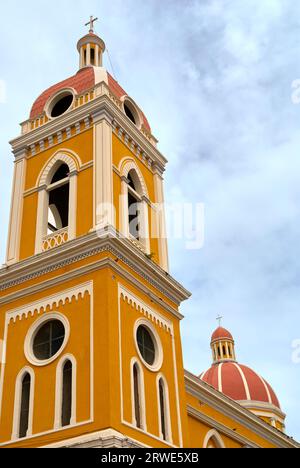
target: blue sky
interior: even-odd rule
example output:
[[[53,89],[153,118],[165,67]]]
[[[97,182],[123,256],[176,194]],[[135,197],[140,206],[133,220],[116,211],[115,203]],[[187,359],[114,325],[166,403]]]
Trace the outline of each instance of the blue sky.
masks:
[[[186,251],[182,241],[170,241],[170,254],[172,274],[193,292],[193,298],[181,307],[185,317],[182,327],[185,367],[197,374],[209,367],[211,360],[209,341],[219,313],[224,316],[223,325],[231,330],[236,340],[236,351],[240,362],[249,365],[269,381],[277,393],[284,411],[288,413],[287,432],[300,440],[299,404],[300,384],[300,365],[292,362],[292,342],[300,338],[300,287],[300,106],[292,103],[292,82],[300,77],[300,3],[292,0],[171,0],[141,2],[137,0],[105,0],[21,1],[11,0],[2,5],[2,21],[0,33],[0,79],[5,81],[7,88],[7,101],[0,104],[0,182],[1,192],[0,215],[0,259],[4,262],[13,162],[8,141],[19,133],[18,123],[26,119],[33,101],[44,89],[76,72],[78,65],[76,42],[85,32],[84,24],[92,13],[102,18],[95,29],[106,41],[117,80],[144,110],[160,143],[160,149],[169,159],[166,181],[166,201],[204,202],[205,206],[205,246],[200,251]],[[111,70],[106,56],[107,69]]]

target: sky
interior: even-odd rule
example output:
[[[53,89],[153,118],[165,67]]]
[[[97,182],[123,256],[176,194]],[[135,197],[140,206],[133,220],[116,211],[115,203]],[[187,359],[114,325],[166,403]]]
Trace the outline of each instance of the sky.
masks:
[[[169,243],[172,275],[194,294],[183,306],[182,335],[185,367],[197,375],[211,366],[210,337],[217,325],[216,316],[224,316],[222,324],[234,334],[238,361],[255,369],[273,386],[287,415],[287,433],[300,441],[299,397],[300,393],[300,362],[293,348],[300,339],[300,107],[297,92],[300,76],[300,3],[293,0],[151,0],[144,2],[137,0],[90,0],[36,1],[2,0],[0,39],[0,261],[4,262],[11,190],[13,159],[8,141],[19,134],[19,123],[27,119],[32,103],[43,90],[73,74],[78,70],[77,40],[85,33],[84,24],[92,13],[100,18],[95,30],[106,42],[112,65],[105,55],[105,65],[145,112],[155,135],[160,140],[159,149],[169,160],[165,178],[166,202],[203,203],[205,208],[205,240],[202,250],[187,250],[184,241],[171,239]]]

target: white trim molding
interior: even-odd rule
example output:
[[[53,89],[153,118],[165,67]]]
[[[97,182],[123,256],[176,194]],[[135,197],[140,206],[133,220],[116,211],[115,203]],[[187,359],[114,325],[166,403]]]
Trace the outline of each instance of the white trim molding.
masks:
[[[212,448],[208,446],[210,441],[213,440],[217,446],[217,448],[226,448],[226,447],[222,438],[218,432],[214,429],[211,429],[206,435],[204,439],[203,446],[203,448]]]
[[[156,170],[154,174],[155,205],[154,213],[156,217],[156,228],[157,232],[155,234],[158,240],[159,256],[160,265],[165,271],[169,272],[169,263],[168,244],[168,240],[166,224],[165,204],[163,183],[163,179],[160,171]]]
[[[68,150],[60,150],[51,157],[45,165],[40,174],[37,181],[37,186],[39,191],[38,198],[37,220],[36,227],[35,254],[40,254],[43,250],[43,239],[47,236],[49,207],[49,191],[51,187],[51,182],[52,178],[60,164],[66,164],[69,169],[69,175],[68,179],[69,187],[69,213],[67,238],[68,242],[76,237],[77,207],[77,179],[78,171],[81,166],[81,162],[78,156]]]
[[[132,239],[139,244],[146,254],[150,254],[150,240],[149,217],[149,209],[148,205],[149,195],[147,187],[144,178],[140,169],[135,161],[132,157],[124,157],[120,163],[118,169],[121,179],[120,213],[120,231],[123,236],[130,239],[132,238],[129,228],[129,221],[128,198],[130,190],[134,192],[134,196],[138,198],[139,214],[138,213],[140,228],[140,240]],[[128,186],[128,178],[129,172],[133,174],[136,187],[136,193]]]
[[[146,432],[147,430],[146,406],[145,394],[144,373],[142,367],[140,363],[136,358],[132,358],[130,366],[131,386],[131,392],[132,414],[132,422],[133,426],[138,427],[135,415],[136,411],[135,410],[135,400],[134,377],[134,367],[136,366],[138,370],[139,397],[141,425],[140,429]]]
[[[70,327],[69,322],[65,316],[57,312],[54,312],[45,314],[32,324],[27,334],[24,345],[24,352],[27,359],[31,364],[37,367],[45,366],[55,361],[65,348],[68,342],[70,334]],[[33,352],[33,346],[34,340],[41,327],[47,323],[54,320],[60,321],[64,325],[65,336],[61,347],[54,356],[48,359],[44,360],[40,360],[36,358]]]
[[[113,206],[113,166],[112,143],[112,117],[107,113],[103,111],[101,112],[95,112],[93,115],[93,136],[94,144],[93,148],[94,168],[94,191],[93,195],[94,203],[94,229],[99,230],[109,225],[115,227],[116,224]]]
[[[141,318],[136,321],[133,328],[133,337],[137,353],[141,361],[146,368],[152,372],[157,372],[161,369],[163,362],[163,349],[160,338],[155,328],[152,323],[148,320]],[[138,330],[141,326],[146,328],[150,335],[152,339],[155,349],[155,356],[154,363],[151,365],[146,362],[140,351],[137,340],[137,334]]]
[[[159,385],[161,380],[163,384],[164,398],[164,409],[163,407],[164,414],[166,434],[166,442],[173,444],[172,435],[172,429],[170,409],[170,404],[168,384],[166,379],[163,374],[157,374],[156,383],[157,393],[158,415],[159,429],[160,439],[164,440],[162,429],[161,414],[160,391]]]
[[[75,358],[72,354],[65,354],[60,360],[57,365],[56,372],[56,385],[55,408],[55,412],[54,429],[62,428],[62,412],[63,390],[63,369],[66,363],[70,361],[72,365],[72,388],[71,411],[71,419],[69,427],[76,425],[77,391],[77,362]]]
[[[12,441],[20,439],[19,435],[20,429],[20,416],[21,408],[22,390],[22,386],[23,380],[26,374],[30,374],[30,390],[29,409],[28,424],[27,437],[31,437],[33,430],[33,422],[34,400],[35,378],[35,374],[32,368],[28,367],[24,367],[19,373],[16,379],[15,389],[14,410],[13,420]]]
[[[21,234],[21,227],[23,216],[23,195],[25,188],[25,179],[27,163],[25,150],[23,153],[23,158],[15,160],[13,186],[11,204],[10,218],[8,236],[8,240],[6,258],[7,265],[10,265],[19,261],[20,242]]]
[[[54,120],[54,119],[63,115],[74,108],[75,100],[77,93],[74,88],[65,88],[61,89],[53,95],[50,96],[45,105],[44,110],[49,120]],[[51,113],[53,109],[58,102],[65,97],[69,96],[69,94],[73,98],[71,103],[67,110],[66,110],[60,115],[56,117],[52,117]]]
[[[36,185],[37,187],[41,187],[48,184],[54,174],[58,164],[62,162],[68,165],[70,172],[79,171],[82,166],[82,162],[78,155],[74,152],[66,148],[62,148],[53,154],[49,159],[42,169],[38,177]]]

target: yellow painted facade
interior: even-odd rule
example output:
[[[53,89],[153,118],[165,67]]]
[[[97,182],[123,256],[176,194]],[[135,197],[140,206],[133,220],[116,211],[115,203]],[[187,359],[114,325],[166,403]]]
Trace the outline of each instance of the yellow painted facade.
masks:
[[[151,233],[162,233],[165,215],[159,215],[157,206],[162,203],[163,173],[166,161],[157,149],[155,139],[144,125],[132,121],[124,112],[124,100],[116,95],[107,80],[100,79],[92,88],[76,94],[76,105],[56,118],[51,118],[45,111],[22,125],[23,134],[12,142],[16,168],[13,192],[7,263],[0,271],[0,328],[1,350],[0,399],[0,447],[91,446],[210,447],[214,448],[271,447],[296,447],[294,441],[249,411],[184,370],[180,328],[180,304],[191,295],[172,278],[167,270],[167,255],[166,240]],[[40,230],[47,228],[51,177],[64,164],[68,164],[70,196],[66,241],[52,247],[51,241],[56,242],[60,228],[50,234]],[[32,348],[39,323],[47,323],[48,317],[63,321],[65,328],[64,344],[52,358],[39,361],[32,356]],[[140,225],[147,222],[150,227],[148,240],[134,238],[128,231],[128,214],[124,208],[124,186],[127,190],[130,171],[134,171],[140,182],[139,205]],[[62,426],[60,417],[62,388],[60,372],[66,358],[72,361],[72,412],[69,424]],[[147,328],[155,342],[156,366],[147,364],[141,355],[136,336],[139,325]],[[31,374],[30,399],[25,412],[26,435],[20,436],[20,422],[22,407],[22,375]],[[112,200],[114,212],[112,216],[105,210],[98,214],[98,202]],[[139,402],[135,401],[135,383],[132,370],[136,363],[139,370]],[[159,389],[160,378],[164,384],[164,431]],[[139,410],[140,424],[136,420],[136,404]],[[83,98],[88,90],[89,98]],[[99,72],[106,76],[103,68]]]

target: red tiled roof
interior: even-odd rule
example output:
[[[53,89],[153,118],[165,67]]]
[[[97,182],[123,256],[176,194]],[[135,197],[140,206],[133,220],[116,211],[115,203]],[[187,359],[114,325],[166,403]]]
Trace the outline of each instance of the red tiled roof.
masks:
[[[49,98],[60,90],[66,88],[73,88],[79,94],[94,87],[95,83],[95,75],[93,67],[88,67],[81,70],[75,75],[49,88],[40,95],[33,105],[30,114],[30,119],[34,119],[40,116],[43,112],[46,104]],[[108,85],[113,94],[119,99],[127,94],[114,78],[108,73]],[[143,123],[146,129],[151,133],[151,129],[148,121],[144,114],[141,111],[143,119]]]
[[[220,327],[216,329],[212,336],[211,340],[212,342],[219,339],[226,338],[224,339],[229,339],[233,341],[233,338],[230,332],[224,328]]]
[[[201,375],[200,379],[226,395],[236,401],[251,401],[262,402],[272,404],[280,409],[280,405],[277,396],[269,384],[249,367],[231,362],[220,362],[222,363],[215,364],[206,372]]]
[[[93,68],[89,67],[81,70],[75,75],[49,88],[40,95],[33,105],[31,111],[30,115],[30,119],[34,119],[41,115],[47,102],[49,98],[60,90],[66,88],[74,88],[77,93],[79,94],[91,88],[95,85],[95,77]]]

